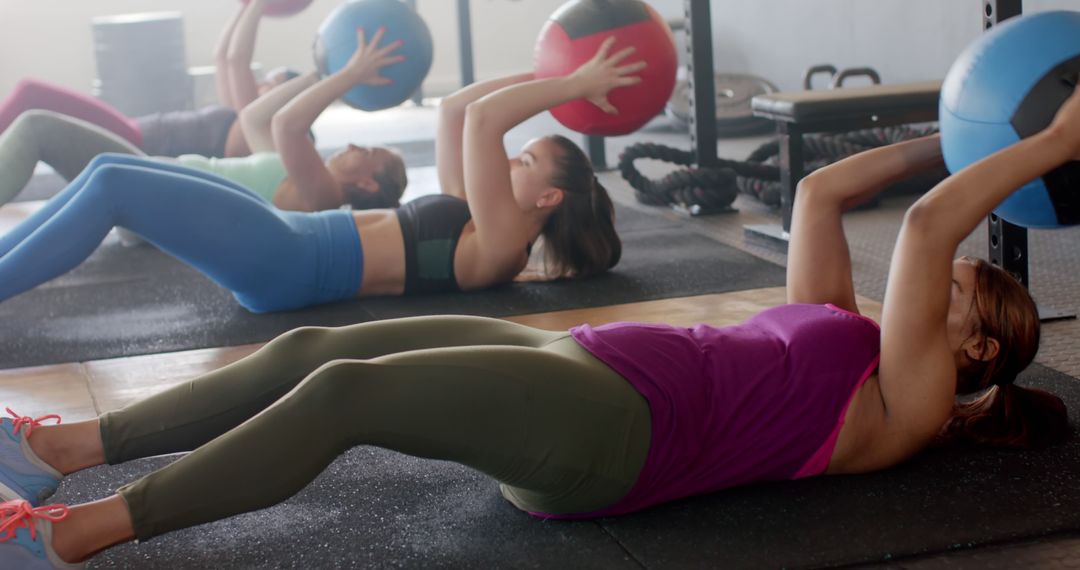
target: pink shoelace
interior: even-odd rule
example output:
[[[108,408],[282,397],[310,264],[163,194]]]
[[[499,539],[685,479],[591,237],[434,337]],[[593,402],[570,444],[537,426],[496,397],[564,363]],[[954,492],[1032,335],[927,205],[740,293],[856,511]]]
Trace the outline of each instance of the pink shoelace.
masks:
[[[20,416],[9,408],[4,408],[13,418],[14,433],[18,434],[23,426],[27,426],[26,437],[29,438],[34,427],[41,425],[43,421],[50,420],[56,420],[56,424],[61,423],[61,417],[55,414],[51,414],[35,418],[27,416]]]
[[[61,521],[67,518],[70,512],[66,505],[51,505],[34,508],[26,500],[17,500],[0,503],[0,543],[15,539],[17,530],[21,528],[29,528],[32,540],[37,540],[35,519],[40,519],[55,522]]]

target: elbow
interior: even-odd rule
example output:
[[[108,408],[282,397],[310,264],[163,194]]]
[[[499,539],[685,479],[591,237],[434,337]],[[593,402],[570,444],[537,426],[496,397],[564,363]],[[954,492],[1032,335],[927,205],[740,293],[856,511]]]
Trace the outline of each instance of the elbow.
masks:
[[[234,69],[238,68],[241,69],[250,68],[251,62],[251,56],[250,52],[237,48],[233,46],[229,46],[224,52],[223,57],[225,64]]]
[[[827,212],[838,215],[842,212],[841,206],[835,197],[831,198],[828,189],[821,178],[811,174],[799,181],[796,187],[793,206],[795,212],[794,216],[801,217]]]
[[[921,200],[911,206],[905,213],[901,228],[901,232],[907,240],[919,240],[934,248],[954,248],[970,233],[959,226],[954,212],[950,212],[932,203],[926,203]]]
[[[821,193],[821,178],[812,173],[800,179],[796,186],[796,197],[808,200],[817,198]]]
[[[445,116],[464,115],[466,111],[467,104],[462,101],[455,93],[442,98],[439,104],[439,113]]]
[[[238,120],[241,128],[245,133],[252,132],[252,130],[257,124],[257,119],[254,115],[249,106],[245,106],[238,114]]]
[[[920,199],[907,209],[903,218],[902,227],[919,235],[929,236],[943,233],[944,229],[948,228],[948,216],[930,200]]]
[[[467,105],[465,109],[465,131],[473,133],[483,133],[492,129],[492,120],[490,106],[484,102],[480,101],[476,101]]]
[[[273,116],[271,120],[271,132],[275,140],[279,140],[283,137],[292,137],[301,134],[306,136],[307,126],[300,124],[301,122],[296,120],[287,113],[278,110]]]

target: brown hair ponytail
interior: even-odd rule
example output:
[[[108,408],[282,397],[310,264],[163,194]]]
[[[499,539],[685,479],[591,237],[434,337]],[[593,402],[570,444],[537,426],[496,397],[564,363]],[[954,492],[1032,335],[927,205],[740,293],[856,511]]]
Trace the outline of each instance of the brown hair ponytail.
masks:
[[[621,256],[621,241],[614,228],[614,206],[606,190],[596,177],[591,162],[581,149],[568,138],[558,135],[548,137],[559,149],[555,159],[557,169],[550,183],[564,192],[563,201],[548,218],[542,230],[546,265],[556,274],[563,277],[584,277],[604,272],[617,263]]]
[[[957,404],[953,416],[943,428],[941,435],[945,441],[1014,448],[1043,447],[1065,440],[1071,433],[1065,404],[1059,397],[1042,390],[1022,387],[1014,385],[1015,377],[1033,361],[1039,345],[1040,327],[1037,308],[1026,288],[1004,270],[978,258],[962,258],[976,266],[974,308],[978,316],[978,328],[975,333],[998,341],[999,350],[993,358],[975,362],[958,373],[957,392],[961,394],[984,392],[972,400]]]
[[[991,386],[984,394],[969,402],[957,404],[954,415],[946,424],[942,432],[943,439],[947,442],[1014,448],[1042,448],[1066,440],[1070,434],[1066,406],[1060,398],[1046,391],[1007,384]]]

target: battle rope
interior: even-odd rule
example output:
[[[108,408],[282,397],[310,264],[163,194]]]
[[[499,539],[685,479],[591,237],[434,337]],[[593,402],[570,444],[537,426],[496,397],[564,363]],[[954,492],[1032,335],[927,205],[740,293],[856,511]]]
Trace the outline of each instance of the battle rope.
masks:
[[[635,196],[642,203],[652,205],[678,205],[686,208],[697,206],[712,211],[729,209],[739,191],[753,195],[768,206],[780,206],[780,189],[778,161],[780,143],[774,139],[754,150],[745,161],[719,160],[715,166],[694,168],[694,153],[654,143],[638,143],[627,147],[620,157],[618,167],[622,176],[635,190]],[[862,130],[839,134],[823,134],[804,136],[803,140],[805,173],[861,151],[923,136],[936,132],[937,126],[921,127],[903,126]],[[657,180],[648,179],[635,166],[635,161],[643,158],[654,159],[686,167],[672,172]]]

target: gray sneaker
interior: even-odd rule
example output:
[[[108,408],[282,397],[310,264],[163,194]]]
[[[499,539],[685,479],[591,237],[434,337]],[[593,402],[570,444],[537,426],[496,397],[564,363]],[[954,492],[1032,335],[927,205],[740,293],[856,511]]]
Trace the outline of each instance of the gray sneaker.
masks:
[[[55,505],[33,508],[28,501],[20,500],[0,503],[0,568],[27,570],[73,570],[83,568],[84,564],[69,564],[58,557],[52,547],[52,523],[66,518],[68,513],[67,507],[63,505]]]
[[[59,416],[46,416],[35,419],[18,415],[7,409],[13,418],[0,418],[0,501],[25,500],[36,506],[54,493],[63,475],[36,456],[29,446],[28,437],[33,428],[45,420],[54,418],[59,421]]]

